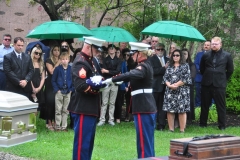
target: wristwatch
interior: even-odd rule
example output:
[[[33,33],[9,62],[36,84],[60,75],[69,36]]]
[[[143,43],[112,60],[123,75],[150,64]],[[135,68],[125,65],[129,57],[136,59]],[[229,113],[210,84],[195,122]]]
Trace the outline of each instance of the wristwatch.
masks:
[[[25,80],[28,84],[28,80],[25,79]]]

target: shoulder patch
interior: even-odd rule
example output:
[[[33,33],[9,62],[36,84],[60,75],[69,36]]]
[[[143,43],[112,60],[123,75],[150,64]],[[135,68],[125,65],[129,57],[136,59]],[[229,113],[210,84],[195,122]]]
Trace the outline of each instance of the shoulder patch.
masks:
[[[79,71],[79,77],[82,78],[86,78],[86,70],[83,68],[82,67]]]
[[[142,70],[142,67],[140,66],[139,65],[136,69]]]

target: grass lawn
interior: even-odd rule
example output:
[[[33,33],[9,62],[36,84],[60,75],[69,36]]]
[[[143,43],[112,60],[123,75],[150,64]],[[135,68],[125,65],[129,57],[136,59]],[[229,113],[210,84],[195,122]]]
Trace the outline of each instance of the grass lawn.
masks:
[[[35,141],[7,148],[0,148],[0,151],[6,152],[20,156],[25,157],[29,157],[38,160],[71,160],[73,139],[74,134],[73,130],[69,130],[69,132],[54,132],[48,131],[45,127],[45,121],[37,118],[37,140]],[[132,160],[137,159],[136,148],[136,140],[134,124],[133,122],[123,122],[119,124],[117,124],[113,127],[107,124],[101,127],[97,127],[96,135],[95,140],[95,144],[93,152],[92,160]],[[222,131],[218,130],[217,126],[210,126],[206,128],[201,128],[197,126],[193,125],[188,125],[186,130],[184,134],[180,134],[177,128],[174,133],[171,133],[166,130],[161,132],[159,131],[155,131],[155,152],[156,156],[168,156],[170,148],[170,140],[173,139],[191,137],[201,136],[213,134],[225,134],[237,136],[240,136],[239,127],[229,127]]]

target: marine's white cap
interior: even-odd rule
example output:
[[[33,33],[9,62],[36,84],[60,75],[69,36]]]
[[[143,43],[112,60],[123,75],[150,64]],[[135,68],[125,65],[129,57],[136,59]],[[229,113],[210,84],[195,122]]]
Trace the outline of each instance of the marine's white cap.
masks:
[[[147,51],[149,49],[150,45],[144,43],[138,42],[129,42],[130,47],[131,45],[131,50],[134,51]]]
[[[102,44],[106,41],[104,40],[93,37],[82,37],[84,38],[84,42],[88,44],[93,45],[100,47],[102,47]]]

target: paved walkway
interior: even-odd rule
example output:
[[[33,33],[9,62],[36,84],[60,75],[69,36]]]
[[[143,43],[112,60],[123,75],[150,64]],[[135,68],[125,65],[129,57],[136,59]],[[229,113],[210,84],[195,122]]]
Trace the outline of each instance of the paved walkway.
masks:
[[[33,159],[21,157],[6,153],[2,152],[0,152],[0,160],[33,160]]]

